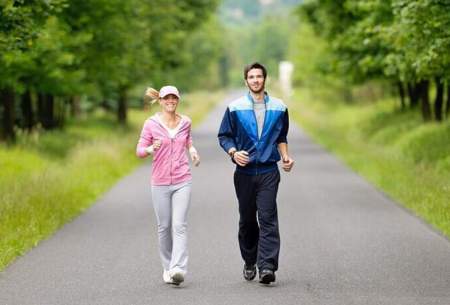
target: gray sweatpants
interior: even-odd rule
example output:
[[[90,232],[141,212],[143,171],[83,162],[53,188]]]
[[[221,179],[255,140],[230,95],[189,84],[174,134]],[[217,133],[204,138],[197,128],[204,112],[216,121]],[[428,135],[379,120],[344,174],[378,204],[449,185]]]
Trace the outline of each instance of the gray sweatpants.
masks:
[[[188,254],[187,247],[187,215],[190,204],[191,181],[174,185],[160,186],[152,186],[152,199],[155,212],[157,219],[158,231],[160,254],[164,270],[175,270],[184,274],[186,273],[187,269]]]

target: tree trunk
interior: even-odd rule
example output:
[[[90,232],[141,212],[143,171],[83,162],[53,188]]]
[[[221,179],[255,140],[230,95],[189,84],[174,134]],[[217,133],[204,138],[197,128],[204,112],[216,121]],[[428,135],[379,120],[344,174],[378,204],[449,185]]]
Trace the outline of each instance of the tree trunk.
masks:
[[[425,122],[427,122],[431,120],[431,109],[429,99],[429,81],[427,80],[423,80],[419,83],[420,89],[420,93],[419,91],[420,96],[421,106],[422,117]]]
[[[54,115],[55,119],[55,127],[62,128],[64,127],[66,116],[66,104],[68,104],[69,103],[67,98],[56,97],[54,98],[55,102],[55,111]]]
[[[80,117],[81,113],[80,97],[78,96],[72,96],[69,101],[70,105],[70,113],[72,117],[76,118]]]
[[[446,112],[446,119],[448,119],[450,114],[450,81],[447,85],[447,96],[446,109],[445,114]]]
[[[125,125],[127,121],[127,100],[126,89],[122,88],[119,93],[118,108],[118,120],[120,124]]]
[[[403,83],[400,81],[398,81],[397,84],[399,95],[400,96],[401,108],[403,111],[406,107],[405,102],[405,92]]]
[[[14,128],[15,116],[15,94],[13,90],[9,88],[5,88],[0,91],[0,98],[2,102],[3,106],[3,113],[2,117],[3,121],[2,127],[3,127],[2,137],[8,141],[15,141],[16,137]]]
[[[419,100],[419,95],[420,85],[414,82],[408,82],[407,86],[409,98],[410,100],[410,106],[411,108],[415,108],[418,104]]]
[[[55,127],[54,108],[54,98],[52,95],[48,94],[44,94],[40,93],[39,95],[38,93],[38,109],[39,121],[44,129],[52,129]]]
[[[46,97],[46,111],[47,123],[48,129],[53,129],[56,125],[54,103],[54,96],[50,94],[47,94]]]
[[[23,128],[25,129],[29,132],[31,132],[33,128],[35,123],[34,119],[32,103],[31,92],[27,89],[23,95],[22,94],[21,101],[21,107],[23,119]]]
[[[44,120],[45,113],[44,109],[45,103],[45,95],[41,93],[38,93],[37,98],[37,118],[38,122],[42,125],[42,121]]]
[[[434,106],[435,110],[434,115],[435,113],[435,119],[438,121],[442,121],[443,117],[443,112],[442,114],[443,106],[443,99],[444,89],[444,85],[441,79],[442,78],[436,77],[436,96]]]

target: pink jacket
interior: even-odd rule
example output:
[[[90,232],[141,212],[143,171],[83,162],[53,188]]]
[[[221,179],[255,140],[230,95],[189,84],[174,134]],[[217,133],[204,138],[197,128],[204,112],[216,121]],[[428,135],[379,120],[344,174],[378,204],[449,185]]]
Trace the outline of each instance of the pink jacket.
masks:
[[[187,117],[183,115],[179,124],[181,125],[174,138],[170,137],[168,132],[155,115],[145,121],[136,150],[136,155],[141,158],[148,156],[148,154],[145,150],[148,146],[152,145],[153,141],[157,139],[161,140],[161,147],[153,153],[152,173],[151,182],[152,185],[171,185],[181,183],[190,180],[191,176],[189,162],[187,154],[187,147],[192,144],[191,129],[191,120]]]

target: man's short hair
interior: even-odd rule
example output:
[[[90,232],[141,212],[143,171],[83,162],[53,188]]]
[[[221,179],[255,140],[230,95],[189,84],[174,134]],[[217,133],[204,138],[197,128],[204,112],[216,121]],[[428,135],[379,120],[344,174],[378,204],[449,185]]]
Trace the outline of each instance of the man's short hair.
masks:
[[[250,64],[246,66],[245,65],[244,72],[244,78],[246,81],[248,73],[251,69],[261,69],[263,73],[264,79],[266,79],[267,73],[267,71],[265,67],[261,64],[257,62],[253,62],[255,63]]]

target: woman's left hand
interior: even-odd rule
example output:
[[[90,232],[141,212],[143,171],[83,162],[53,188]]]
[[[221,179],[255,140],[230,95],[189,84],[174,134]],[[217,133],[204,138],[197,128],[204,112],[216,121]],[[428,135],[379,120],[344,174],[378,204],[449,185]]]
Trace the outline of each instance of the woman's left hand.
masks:
[[[200,158],[197,152],[192,152],[190,153],[192,161],[195,167],[196,165],[196,167],[199,166],[200,162]]]

